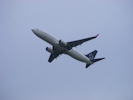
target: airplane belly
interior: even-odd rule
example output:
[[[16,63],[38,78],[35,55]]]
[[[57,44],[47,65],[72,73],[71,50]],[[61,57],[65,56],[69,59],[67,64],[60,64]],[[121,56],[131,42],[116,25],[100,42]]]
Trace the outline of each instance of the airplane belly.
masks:
[[[73,49],[72,49],[68,51],[67,54],[75,59],[80,61],[83,62],[90,64],[91,64],[90,60],[85,56],[82,54]]]

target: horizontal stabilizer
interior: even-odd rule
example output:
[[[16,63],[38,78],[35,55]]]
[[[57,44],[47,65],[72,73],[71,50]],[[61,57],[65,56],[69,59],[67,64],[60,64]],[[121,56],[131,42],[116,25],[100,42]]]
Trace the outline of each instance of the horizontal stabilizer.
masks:
[[[106,59],[104,58],[100,58],[96,59],[91,59],[91,63],[92,61],[94,63],[103,59]],[[92,64],[86,64],[86,68],[87,68]]]
[[[91,63],[92,61],[93,63],[99,61],[103,59],[106,59],[104,58],[99,58],[97,59],[91,59]]]
[[[86,64],[86,68],[87,68],[92,64]]]

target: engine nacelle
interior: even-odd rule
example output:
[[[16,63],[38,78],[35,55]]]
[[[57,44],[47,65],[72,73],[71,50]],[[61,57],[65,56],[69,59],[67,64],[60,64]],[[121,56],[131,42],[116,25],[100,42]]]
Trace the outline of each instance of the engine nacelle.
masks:
[[[67,43],[61,40],[59,40],[59,45],[63,46],[67,46]]]
[[[51,53],[55,52],[49,47],[47,47],[46,50],[47,51],[50,53]]]

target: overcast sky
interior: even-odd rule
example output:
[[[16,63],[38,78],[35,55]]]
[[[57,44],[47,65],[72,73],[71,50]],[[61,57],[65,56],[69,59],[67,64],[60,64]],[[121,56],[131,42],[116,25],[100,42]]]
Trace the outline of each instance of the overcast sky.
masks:
[[[0,48],[0,100],[133,100],[133,63],[132,65],[133,55],[133,0],[0,0],[0,37],[1,35],[0,43],[1,47]],[[61,39],[67,42],[94,36],[98,34],[100,35],[95,39],[87,42],[75,48],[74,49],[84,54],[88,54],[94,50],[98,50],[96,58],[105,57],[106,59],[98,62],[92,65],[86,69],[85,66],[87,64],[78,61],[66,55],[62,55],[56,59],[51,63],[47,62],[50,54],[44,49],[47,47],[52,47],[51,45],[40,39],[30,30],[36,28],[44,31],[58,39]]]

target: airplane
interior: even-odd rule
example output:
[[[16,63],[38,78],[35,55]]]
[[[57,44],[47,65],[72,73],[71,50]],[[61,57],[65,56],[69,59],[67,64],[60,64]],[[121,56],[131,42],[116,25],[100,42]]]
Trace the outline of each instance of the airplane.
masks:
[[[46,47],[46,52],[47,50],[50,54],[51,52],[50,58],[49,56],[48,62],[50,62],[50,63],[56,58],[60,55],[62,54],[66,54],[79,61],[86,63],[86,68],[87,68],[92,64],[103,59],[104,59],[106,58],[102,58],[94,59],[97,53],[97,50],[95,50],[92,52],[86,55],[82,54],[79,52],[73,49],[73,47],[75,47],[82,44],[83,43],[90,40],[97,38],[97,36],[100,34],[98,34],[95,36],[87,38],[74,41],[69,42],[65,42],[62,40],[61,39],[59,40],[53,37],[45,32],[42,31],[38,29],[32,29],[32,32],[37,36],[47,42],[53,46],[52,48],[48,47]]]

